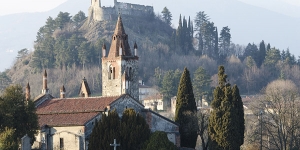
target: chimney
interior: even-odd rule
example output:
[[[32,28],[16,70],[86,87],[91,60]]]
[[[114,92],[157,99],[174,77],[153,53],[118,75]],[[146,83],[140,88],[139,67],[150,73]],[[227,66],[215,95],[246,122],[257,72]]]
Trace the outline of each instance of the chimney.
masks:
[[[137,47],[137,45],[135,41],[134,48],[135,56],[138,56]]]
[[[42,94],[48,94],[49,91],[47,87],[47,74],[46,69],[45,69],[43,77],[43,85]]]
[[[119,56],[122,56],[122,44],[120,44],[119,51]]]
[[[30,89],[29,82],[28,82],[25,89],[25,95],[26,101],[29,101],[31,96],[30,95]]]
[[[65,89],[64,84],[60,89],[60,98],[65,98]]]
[[[106,47],[105,42],[102,47],[102,57],[106,57]]]

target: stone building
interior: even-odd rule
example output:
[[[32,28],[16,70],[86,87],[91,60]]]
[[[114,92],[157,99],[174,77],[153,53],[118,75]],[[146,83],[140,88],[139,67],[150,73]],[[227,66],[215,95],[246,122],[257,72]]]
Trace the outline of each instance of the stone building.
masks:
[[[145,107],[145,108],[153,110],[158,111],[166,110],[166,103],[164,103],[163,98],[163,96],[158,93],[159,94],[154,95],[150,95],[145,98],[144,97],[143,104]]]
[[[117,16],[118,14],[136,16],[143,16],[143,17],[152,15],[154,14],[154,10],[152,6],[146,6],[142,5],[134,4],[127,3],[117,2],[117,0],[114,0],[114,6],[112,7],[107,7],[101,6],[101,0],[91,0],[91,5],[88,11],[88,16],[89,16],[88,20],[90,20],[87,22],[96,21],[110,20],[113,16]]]
[[[114,33],[112,37],[111,47],[107,56],[106,51],[106,47],[104,44],[102,48],[103,53],[102,64],[102,83],[103,89],[101,97],[91,97],[90,90],[86,78],[83,79],[79,90],[79,97],[75,98],[66,98],[65,93],[66,89],[63,85],[60,90],[60,98],[55,98],[50,94],[47,85],[47,74],[46,69],[43,76],[43,86],[41,95],[40,95],[34,99],[35,105],[37,108],[38,119],[40,128],[36,137],[36,141],[33,146],[33,148],[40,149],[57,149],[72,150],[76,149],[83,150],[87,149],[89,137],[97,120],[101,119],[102,115],[103,114],[115,109],[118,113],[120,117],[125,109],[132,108],[144,117],[152,132],[157,131],[163,131],[167,133],[169,140],[179,147],[180,143],[179,125],[176,123],[156,113],[149,109],[145,109],[144,105],[139,102],[138,75],[138,66],[137,45],[134,43],[134,53],[130,48],[128,41],[128,36],[125,32],[122,22],[122,18],[119,16]],[[30,95],[30,88],[28,83],[28,88],[26,88],[26,95]]]

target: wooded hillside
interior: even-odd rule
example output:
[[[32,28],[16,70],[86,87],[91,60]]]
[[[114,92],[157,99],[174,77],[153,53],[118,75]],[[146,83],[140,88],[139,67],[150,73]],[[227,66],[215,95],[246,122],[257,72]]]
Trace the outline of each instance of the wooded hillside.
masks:
[[[179,22],[176,29],[172,29],[170,25],[171,12],[164,9],[161,15],[159,14],[144,18],[122,15],[123,23],[129,38],[129,43],[132,49],[135,41],[138,45],[139,67],[140,80],[142,78],[147,85],[156,86],[162,91],[166,91],[163,87],[163,83],[168,79],[172,86],[176,87],[179,81],[176,77],[175,70],[182,71],[184,67],[189,68],[193,79],[197,74],[193,74],[199,67],[203,68],[212,81],[210,85],[212,87],[217,85],[217,65],[224,65],[228,76],[229,83],[239,85],[241,94],[252,94],[257,93],[270,82],[279,78],[292,80],[296,85],[300,86],[300,61],[292,54],[288,50],[279,50],[259,39],[252,39],[261,43],[259,44],[250,43],[246,46],[242,46],[231,42],[230,26],[224,27],[219,31],[206,13],[202,11],[198,12],[195,19],[183,16],[180,17]],[[81,79],[86,78],[94,95],[101,95],[101,48],[103,43],[105,43],[108,51],[110,44],[112,35],[116,24],[117,16],[108,21],[95,22],[88,24],[85,14],[81,11],[73,17],[67,12],[60,12],[56,18],[49,17],[46,21],[44,26],[39,29],[35,43],[35,52],[30,52],[26,49],[20,50],[16,59],[14,66],[10,69],[1,73],[0,78],[2,89],[11,83],[24,85],[29,81],[33,98],[39,94],[42,86],[42,71],[47,68],[49,88],[54,96],[58,96],[60,87],[64,84],[66,88],[67,97],[77,96]],[[166,75],[170,76],[164,80]]]

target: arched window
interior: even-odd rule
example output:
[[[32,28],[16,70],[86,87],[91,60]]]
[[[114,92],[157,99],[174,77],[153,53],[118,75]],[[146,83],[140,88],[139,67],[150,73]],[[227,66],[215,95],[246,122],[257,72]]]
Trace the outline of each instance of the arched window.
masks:
[[[115,75],[115,67],[114,67],[111,65],[110,64],[108,75],[108,79],[115,79],[116,78]]]

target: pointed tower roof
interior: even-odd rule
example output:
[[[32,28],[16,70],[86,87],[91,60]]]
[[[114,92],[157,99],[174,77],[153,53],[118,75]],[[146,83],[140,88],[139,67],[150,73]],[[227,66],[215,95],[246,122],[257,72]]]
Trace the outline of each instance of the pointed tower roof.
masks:
[[[102,48],[103,49],[107,50],[106,49],[106,47],[105,43],[103,43]]]
[[[47,73],[45,68],[44,72],[44,76],[47,77]]]
[[[138,48],[136,42],[134,44],[134,49],[137,49]]]
[[[125,32],[123,25],[121,16],[119,16],[118,19],[114,33],[113,37],[112,35],[112,40],[110,50],[108,56],[110,58],[118,57],[120,54],[119,50],[122,50],[122,56],[132,56],[129,44],[128,43],[128,36]]]
[[[125,34],[125,31],[123,25],[121,16],[119,15],[116,26],[114,33],[116,35],[120,35]]]
[[[26,89],[30,89],[29,81],[26,86]]]

